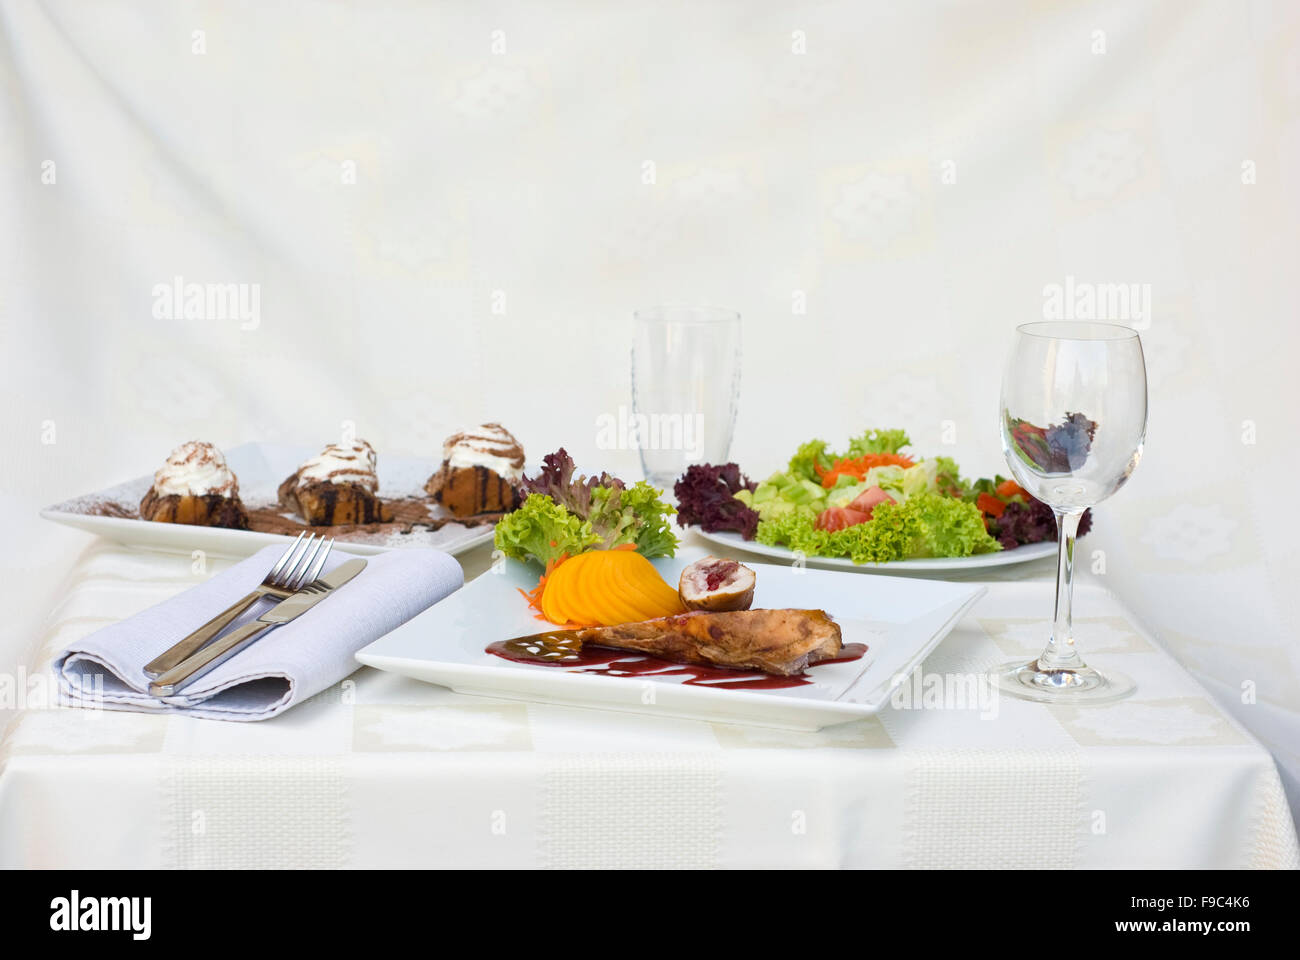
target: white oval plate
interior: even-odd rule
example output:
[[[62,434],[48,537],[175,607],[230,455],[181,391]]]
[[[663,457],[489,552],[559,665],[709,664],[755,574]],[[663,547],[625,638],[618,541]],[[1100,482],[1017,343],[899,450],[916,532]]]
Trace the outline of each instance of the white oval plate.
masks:
[[[153,481],[152,474],[41,510],[41,516],[54,522],[82,529],[122,544],[168,552],[188,553],[200,549],[213,556],[243,558],[270,544],[292,541],[292,537],[270,533],[158,522],[93,514],[94,504],[106,501],[134,509]],[[239,480],[242,500],[249,504],[274,502],[279,483],[309,457],[319,452],[319,447],[250,443],[226,450],[227,461]],[[376,554],[389,549],[409,546],[435,548],[454,556],[493,539],[495,525],[468,527],[452,523],[435,530],[424,528],[385,537],[372,536],[360,531],[338,536],[339,543],[347,542],[349,553]],[[377,466],[380,496],[399,497],[423,495],[422,485],[439,465],[430,460],[379,454]]]
[[[896,561],[885,563],[854,563],[851,559],[809,556],[804,559],[807,566],[875,573],[896,573],[961,572],[1023,563],[1056,555],[1057,543],[1052,541],[1020,546],[1016,549],[956,558],[932,558]],[[737,532],[706,533],[696,526],[690,526],[690,530],[703,539],[730,550],[747,552],[792,563],[796,560],[795,554],[785,547],[765,545],[754,541],[746,541]]]

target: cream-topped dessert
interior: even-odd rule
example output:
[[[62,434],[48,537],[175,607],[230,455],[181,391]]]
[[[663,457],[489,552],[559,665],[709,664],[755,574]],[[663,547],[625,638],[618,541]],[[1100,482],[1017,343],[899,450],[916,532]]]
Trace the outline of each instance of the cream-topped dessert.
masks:
[[[200,496],[211,494],[238,496],[238,484],[221,451],[209,443],[198,441],[188,441],[175,448],[169,455],[164,464],[155,474],[153,488],[159,496],[181,495]]]
[[[426,491],[454,516],[463,517],[509,510],[515,505],[516,497],[515,485],[522,479],[525,459],[523,448],[515,437],[499,423],[487,423],[480,426],[463,430],[447,438],[443,445],[443,460],[439,468],[426,484]]]
[[[475,428],[464,430],[447,438],[443,445],[443,462],[451,469],[461,469],[481,466],[516,484],[522,477],[525,458],[523,448],[512,434],[498,423],[488,423]]]
[[[188,441],[175,448],[155,475],[153,484],[140,503],[140,514],[143,519],[160,522],[243,528],[247,527],[247,514],[239,498],[238,482],[220,450],[208,442]]]
[[[307,460],[279,486],[278,497],[282,506],[296,512],[310,525],[333,525],[383,522],[391,519],[391,513],[376,496],[379,484],[376,471],[377,457],[371,444],[359,439],[346,444],[330,444],[318,455]]]
[[[304,462],[296,473],[299,487],[311,481],[326,481],[334,483],[353,483],[361,485],[374,494],[378,488],[378,479],[376,473],[377,456],[372,446],[364,440],[355,440],[350,445],[330,444],[318,455]]]

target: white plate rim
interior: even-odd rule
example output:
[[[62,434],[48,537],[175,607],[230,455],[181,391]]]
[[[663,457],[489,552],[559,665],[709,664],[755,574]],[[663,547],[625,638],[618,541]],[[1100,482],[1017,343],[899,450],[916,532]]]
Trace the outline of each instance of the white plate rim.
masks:
[[[178,524],[151,524],[155,527],[176,528],[165,530],[149,530],[146,538],[140,525],[153,522],[138,519],[71,513],[46,508],[39,511],[39,516],[56,523],[95,534],[122,545],[163,550],[170,544],[180,553],[202,548],[204,543],[227,542],[227,537],[248,547],[226,550],[219,546],[208,551],[211,555],[239,557],[246,556],[267,545],[292,542],[295,538],[290,535],[217,527],[207,527]],[[481,528],[466,528],[467,536],[448,545],[419,544],[420,548],[441,550],[451,556],[457,556],[492,540],[496,525],[485,525]],[[341,539],[337,543],[351,553],[372,555],[403,548]]]
[[[874,573],[905,572],[909,573],[930,572],[957,572],[984,569],[1030,562],[1057,555],[1057,541],[1044,541],[1036,544],[1023,545],[1014,549],[964,557],[942,558],[929,558],[883,562],[854,563],[850,558],[809,555],[803,559],[807,564],[831,569]],[[705,532],[697,524],[683,528],[716,545],[773,559],[795,562],[796,555],[786,547],[761,544],[754,540],[745,540],[736,531]]]
[[[158,523],[146,520],[68,511],[60,509],[64,504],[99,495],[118,487],[147,480],[148,474],[105,486],[97,491],[68,498],[39,510],[39,516],[49,521],[91,533],[120,544],[169,552],[189,552],[196,549],[206,549],[212,556],[246,557],[267,545],[293,542],[293,535],[207,526]],[[421,543],[415,546],[440,550],[452,556],[457,556],[493,540],[496,524],[485,524],[478,527],[462,527],[466,535],[445,545]],[[336,542],[350,552],[363,555],[376,555],[402,546],[353,541],[343,537]],[[225,449],[228,457],[247,448],[297,448],[305,445],[251,441]]]

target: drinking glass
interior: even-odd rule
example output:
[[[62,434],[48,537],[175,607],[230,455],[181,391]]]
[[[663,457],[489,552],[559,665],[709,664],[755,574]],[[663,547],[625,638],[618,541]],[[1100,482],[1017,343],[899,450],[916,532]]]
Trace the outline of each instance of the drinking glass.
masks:
[[[637,446],[646,480],[668,491],[687,466],[693,463],[726,463],[737,410],[741,362],[741,316],[734,311],[704,306],[667,305],[635,311],[631,365],[633,408],[628,439]]]
[[[1059,543],[1054,623],[1045,651],[1034,661],[1003,666],[991,678],[1000,691],[1028,699],[1047,702],[1100,701],[1118,699],[1134,691],[1131,679],[1110,670],[1104,675],[1085,664],[1077,649],[1072,627],[1072,582],[1076,533],[1084,511],[1118,491],[1137,466],[1143,449],[1147,418],[1147,388],[1143,349],[1137,332],[1123,325],[1089,322],[1035,322],[1018,327],[1004,375],[1001,397],[1001,431],[1004,453],[1015,480],[1032,495],[1052,507],[1056,517]]]

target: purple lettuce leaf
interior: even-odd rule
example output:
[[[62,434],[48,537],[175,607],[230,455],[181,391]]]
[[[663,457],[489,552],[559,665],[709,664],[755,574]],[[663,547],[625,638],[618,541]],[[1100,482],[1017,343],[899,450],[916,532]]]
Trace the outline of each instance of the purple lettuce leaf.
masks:
[[[753,540],[757,529],[760,515],[733,496],[742,489],[754,490],[758,484],[742,475],[737,464],[730,463],[723,465],[698,464],[690,466],[682,477],[674,484],[674,493],[678,502],[678,522],[683,525],[698,524],[705,532],[737,531],[747,540]]]

